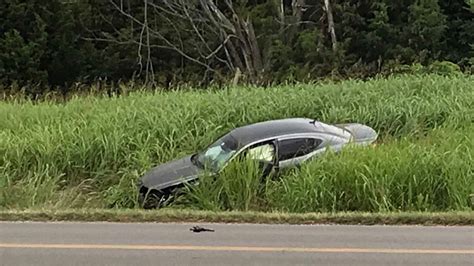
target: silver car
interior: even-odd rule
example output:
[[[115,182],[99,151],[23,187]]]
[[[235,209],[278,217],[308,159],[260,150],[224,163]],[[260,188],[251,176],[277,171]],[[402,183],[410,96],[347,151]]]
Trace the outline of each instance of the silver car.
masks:
[[[329,148],[337,152],[344,146],[350,143],[361,145],[368,145],[374,142],[378,136],[375,130],[362,124],[354,123],[329,125],[312,119],[302,118],[292,118],[288,119],[272,120],[248,125],[234,129],[220,138],[205,149],[196,153],[155,167],[145,174],[139,181],[139,200],[143,207],[148,208],[158,207],[175,191],[186,183],[196,182],[200,175],[205,171],[217,174],[223,170],[233,159],[240,155],[245,154],[249,158],[259,161],[263,171],[264,175],[290,167],[298,166],[307,161],[315,158]]]

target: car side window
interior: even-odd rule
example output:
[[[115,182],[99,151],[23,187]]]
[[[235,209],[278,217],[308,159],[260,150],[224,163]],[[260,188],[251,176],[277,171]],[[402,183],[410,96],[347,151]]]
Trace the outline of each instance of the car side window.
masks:
[[[318,149],[322,142],[322,139],[310,138],[299,138],[293,139],[283,140],[279,142],[279,160],[282,161],[287,160],[306,155]]]

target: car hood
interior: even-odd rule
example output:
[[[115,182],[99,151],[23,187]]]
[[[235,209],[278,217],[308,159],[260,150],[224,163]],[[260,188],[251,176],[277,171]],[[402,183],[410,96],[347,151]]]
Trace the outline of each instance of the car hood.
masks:
[[[161,189],[176,185],[181,183],[195,179],[199,174],[203,170],[198,167],[192,163],[191,159],[192,155],[188,155],[188,156],[172,161],[159,165],[153,168],[148,172],[141,178],[141,184],[148,188]]]

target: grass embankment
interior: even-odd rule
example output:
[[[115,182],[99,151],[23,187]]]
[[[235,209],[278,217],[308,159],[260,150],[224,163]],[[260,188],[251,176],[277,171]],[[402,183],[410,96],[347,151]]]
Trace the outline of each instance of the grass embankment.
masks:
[[[0,209],[9,210],[48,208],[56,210],[74,208],[120,208],[136,206],[135,180],[145,171],[154,165],[192,152],[203,147],[231,128],[253,122],[286,117],[311,117],[327,122],[359,122],[371,126],[380,132],[383,142],[374,149],[351,149],[338,156],[330,155],[280,179],[267,181],[264,188],[258,185],[249,186],[253,176],[225,174],[222,182],[211,186],[203,186],[177,203],[193,209],[305,212],[369,211],[468,211],[473,209],[469,195],[474,193],[473,161],[474,77],[406,76],[365,82],[349,81],[336,84],[284,86],[269,89],[251,88],[236,88],[219,92],[197,91],[158,93],[136,93],[120,98],[76,98],[65,104],[20,102],[0,102]]]

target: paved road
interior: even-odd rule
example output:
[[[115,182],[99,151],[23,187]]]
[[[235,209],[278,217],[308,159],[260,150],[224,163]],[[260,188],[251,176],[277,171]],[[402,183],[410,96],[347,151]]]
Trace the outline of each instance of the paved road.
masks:
[[[220,224],[160,224],[156,223],[140,224],[98,223],[16,223],[0,222],[0,265],[201,265],[400,265],[474,265],[474,227],[432,227],[398,226],[279,225]],[[199,225],[206,228],[213,228],[215,232],[193,233],[188,229],[195,225]]]

